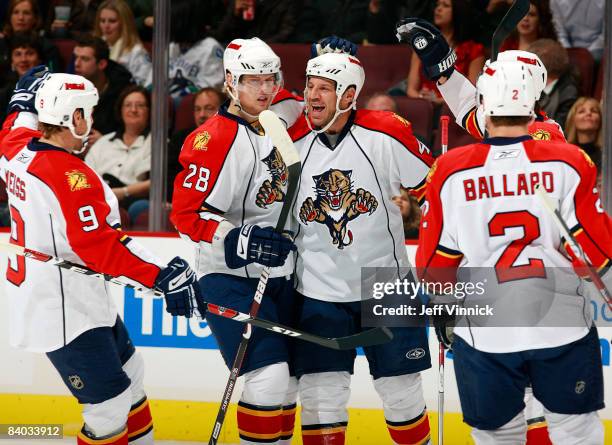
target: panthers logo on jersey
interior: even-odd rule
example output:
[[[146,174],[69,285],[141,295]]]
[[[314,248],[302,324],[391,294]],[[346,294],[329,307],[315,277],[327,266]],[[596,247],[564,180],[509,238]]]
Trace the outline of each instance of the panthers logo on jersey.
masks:
[[[208,144],[211,138],[211,137],[208,131],[197,133],[194,139],[193,146],[193,150],[199,151],[201,150],[206,151],[208,148]]]
[[[88,182],[87,177],[84,173],[78,170],[72,170],[65,173],[66,178],[71,191],[76,191],[90,188],[92,186]]]
[[[275,202],[282,202],[284,198],[288,179],[288,172],[285,163],[277,149],[273,148],[269,155],[262,160],[266,165],[273,180],[265,180],[259,189],[256,199],[256,205],[261,208],[267,208],[267,206]]]
[[[547,141],[551,140],[551,136],[550,132],[547,131],[542,129],[538,129],[533,133],[531,135],[534,140],[538,140]]]
[[[363,214],[372,214],[378,206],[378,201],[371,193],[361,188],[353,192],[353,185],[351,180],[352,170],[331,169],[324,173],[313,177],[315,184],[316,196],[314,200],[309,196],[302,204],[298,216],[304,225],[314,221],[326,225],[329,231],[334,245],[339,249],[352,244],[353,238],[352,232],[347,228],[348,222]]]

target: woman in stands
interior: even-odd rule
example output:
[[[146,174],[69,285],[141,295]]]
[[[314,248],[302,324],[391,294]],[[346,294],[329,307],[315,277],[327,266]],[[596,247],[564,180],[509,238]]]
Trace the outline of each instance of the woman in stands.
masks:
[[[96,17],[94,35],[102,38],[108,43],[110,50],[110,59],[121,64],[130,71],[138,85],[145,85],[151,70],[151,59],[143,45],[136,29],[135,19],[129,6],[124,0],[107,0],[102,3],[98,9]]]
[[[535,41],[540,39],[547,38],[557,40],[556,34],[549,3],[549,0],[530,0],[530,8],[527,14],[519,23],[514,31],[503,43],[500,51],[513,50],[528,50],[529,45]]]
[[[117,112],[121,124],[118,130],[102,136],[91,148],[87,154],[85,160],[109,185],[119,201],[120,207],[127,210],[131,221],[135,221],[139,215],[148,209],[148,197],[150,186],[149,174],[151,166],[150,110],[151,106],[149,93],[144,87],[132,85],[124,89],[117,102]]]
[[[568,142],[577,145],[583,149],[596,165],[599,174],[601,174],[601,162],[603,142],[602,113],[601,103],[596,99],[592,97],[579,97],[570,109],[567,119],[565,128]]]
[[[9,51],[10,43],[10,38],[17,32],[33,32],[41,36],[42,56],[50,70],[55,72],[59,67],[59,53],[57,49],[50,40],[42,37],[42,28],[43,22],[40,13],[37,1],[29,0],[10,0],[7,10],[5,23],[0,34],[0,72],[5,72],[9,69],[10,63],[10,56]]]
[[[450,46],[454,48],[458,58],[454,67],[475,83],[485,61],[484,47],[470,38],[469,34],[474,27],[470,25],[471,8],[468,0],[437,0],[434,12],[434,23],[440,29]],[[417,98],[425,98],[437,103],[444,103],[435,86],[435,82],[428,80],[422,71],[422,65],[418,57],[413,52],[407,83],[407,96]]]

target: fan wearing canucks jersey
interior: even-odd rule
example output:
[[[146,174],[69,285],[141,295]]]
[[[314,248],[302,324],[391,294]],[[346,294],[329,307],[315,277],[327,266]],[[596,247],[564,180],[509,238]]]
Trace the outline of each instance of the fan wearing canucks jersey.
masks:
[[[356,101],[366,78],[360,61],[355,56],[329,53],[313,58],[308,62],[305,95],[305,114],[289,130],[302,161],[302,174],[293,213],[299,224],[295,240],[298,250],[296,266],[298,313],[298,327],[320,335],[332,337],[349,335],[361,330],[361,268],[366,266],[391,268],[399,279],[401,268],[409,266],[404,241],[401,215],[391,199],[403,186],[422,199],[427,174],[433,161],[428,148],[417,141],[412,132],[410,123],[392,112],[356,110]],[[388,428],[394,443],[427,443],[430,434],[419,372],[430,367],[425,328],[393,328],[394,339],[387,344],[364,348],[376,389],[382,400]],[[299,381],[299,393],[302,406],[302,435],[304,445],[344,444],[350,383],[356,351],[335,351],[296,341],[294,364]],[[410,360],[406,355],[411,349],[423,352]]]
[[[451,284],[457,273],[475,268],[489,268],[497,278],[492,280],[487,295],[500,295],[501,308],[508,298],[517,303],[498,315],[516,318],[511,325],[483,326],[463,323],[455,327],[453,345],[455,370],[464,421],[473,427],[472,434],[476,444],[525,443],[527,432],[524,410],[524,389],[530,384],[534,395],[543,405],[551,441],[556,444],[604,444],[603,426],[596,412],[604,407],[602,362],[598,336],[590,312],[591,285],[571,270],[575,252],[567,250],[557,225],[535,194],[535,186],[539,184],[549,196],[596,271],[610,287],[612,280],[609,270],[612,254],[612,221],[601,206],[596,184],[596,167],[578,147],[565,143],[533,140],[529,133],[529,126],[535,117],[534,106],[537,95],[528,65],[518,61],[498,61],[490,64],[480,77],[477,84],[480,111],[484,116],[489,137],[480,143],[454,149],[438,158],[430,174],[416,260],[421,277],[433,283]],[[545,317],[561,313],[563,324],[525,324],[536,308],[532,302],[543,290],[548,290]]]

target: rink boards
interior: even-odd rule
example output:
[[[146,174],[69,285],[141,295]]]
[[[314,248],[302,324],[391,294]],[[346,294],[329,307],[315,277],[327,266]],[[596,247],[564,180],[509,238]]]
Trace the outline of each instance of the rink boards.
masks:
[[[207,440],[228,375],[206,321],[175,319],[163,311],[162,301],[149,298],[113,285],[113,294],[134,343],[143,354],[146,364],[145,386],[152,401],[158,438],[185,440]],[[80,427],[79,408],[43,354],[32,354],[11,349],[8,345],[8,320],[3,278],[0,282],[0,363],[0,423],[63,423],[67,434],[75,434]],[[361,355],[357,361],[355,374],[352,379],[348,439],[351,444],[375,444],[390,443],[387,435],[380,403],[372,385],[365,359]],[[469,443],[469,430],[461,421],[460,409],[451,356],[446,361],[445,423],[445,441],[448,445]],[[140,242],[167,261],[178,254],[191,261],[193,255],[189,246],[177,237],[157,236],[136,237]],[[429,335],[434,367],[423,373],[424,389],[432,427],[433,437],[437,437],[437,342],[434,335]],[[612,337],[612,327],[599,330],[604,366],[606,401],[612,400],[612,370],[610,366],[610,348]],[[223,442],[238,443],[234,414],[230,414],[223,435]],[[612,436],[612,406],[600,411],[601,417],[606,419],[607,438]],[[6,257],[0,257],[0,269],[4,275]],[[414,256],[415,246],[407,245],[410,258]],[[597,317],[609,316],[601,307]],[[6,240],[8,235],[1,232],[0,239]]]

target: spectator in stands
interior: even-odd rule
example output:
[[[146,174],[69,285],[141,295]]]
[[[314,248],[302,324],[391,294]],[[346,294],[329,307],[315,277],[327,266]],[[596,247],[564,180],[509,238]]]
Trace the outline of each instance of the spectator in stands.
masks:
[[[603,55],[604,43],[604,28],[605,4],[604,0],[582,0],[578,2],[574,0],[551,0],[550,6],[559,42],[566,48],[575,47],[587,48],[598,62]]]
[[[75,39],[91,34],[94,27],[96,14],[99,6],[103,0],[50,0],[48,5],[45,22],[45,30],[49,35],[57,37],[67,37]],[[66,6],[70,7],[70,16],[69,21],[57,20],[55,6]]]
[[[122,0],[106,0],[100,5],[96,18],[95,36],[104,39],[110,48],[110,59],[121,64],[130,71],[136,83],[145,85],[152,69],[151,60],[137,33],[133,15],[128,4]]]
[[[436,0],[369,0],[366,30],[366,35],[363,44],[397,44],[398,41],[395,35],[395,25],[401,19],[407,17],[419,17],[427,20],[431,22],[433,19],[433,12],[436,4]]]
[[[150,96],[147,90],[140,86],[132,85],[124,89],[119,96],[116,106],[116,110],[120,124],[118,129],[101,137],[90,149],[86,156],[85,160],[108,184],[119,201],[120,206],[127,210],[131,221],[135,221],[139,214],[148,208],[148,197],[150,186],[149,174],[151,165],[150,106],[151,108]]]
[[[5,23],[0,34],[0,72],[8,69],[9,63],[9,39],[17,32],[33,32],[40,36],[42,52],[42,58],[46,63],[50,70],[57,70],[59,66],[59,52],[52,42],[41,35],[42,31],[42,18],[39,11],[38,2],[33,0],[11,0],[8,6]]]
[[[415,198],[411,197],[405,189],[401,189],[400,195],[392,197],[393,202],[399,207],[401,215],[402,215],[405,239],[418,239],[419,227],[421,216],[421,210]]]
[[[592,97],[580,97],[572,106],[569,112],[565,126],[567,141],[580,147],[588,154],[597,167],[599,173],[601,173],[601,164],[603,141],[602,112],[600,101]]]
[[[214,38],[206,36],[200,24],[201,17],[205,16],[201,6],[198,2],[194,3],[190,0],[176,0],[172,2],[171,15],[171,24],[169,54],[169,65],[170,93],[177,103],[182,96],[197,92],[201,88],[208,87],[221,88],[224,81],[223,60],[223,49]],[[147,85],[152,85],[152,72],[148,79]]]
[[[526,50],[530,44],[539,39],[557,39],[549,3],[549,0],[530,0],[530,8],[527,14],[519,23],[516,28],[512,33],[504,42],[501,47],[500,51],[511,50]]]
[[[115,113],[116,103],[121,92],[132,83],[132,77],[129,71],[121,65],[109,59],[109,49],[106,43],[100,37],[86,36],[77,40],[74,50],[74,67],[75,73],[83,76],[92,82],[98,90],[100,96],[99,101],[93,112],[93,126],[89,141],[90,145],[94,143],[103,135],[117,130],[119,123]]]
[[[258,37],[269,43],[283,43],[287,41],[298,24],[298,15],[303,0],[231,0],[220,25],[212,34],[220,41],[225,42],[237,37],[245,38]]]
[[[451,47],[455,49],[457,56],[456,69],[463,74],[474,84],[484,65],[485,57],[483,45],[471,39],[471,34],[473,27],[470,22],[471,13],[469,0],[438,0],[434,13],[434,23],[440,30]],[[419,58],[413,52],[407,83],[407,88],[406,92],[409,97],[424,98],[440,104],[444,102],[436,87],[434,82],[427,79],[422,70],[422,65]]]
[[[368,99],[364,108],[370,110],[391,111],[397,113],[398,109],[397,104],[393,97],[383,92],[378,92],[371,95]]]
[[[168,202],[172,202],[172,196],[174,179],[176,175],[181,169],[178,159],[184,141],[189,134],[215,114],[226,99],[226,96],[218,90],[210,87],[207,87],[202,89],[195,94],[193,105],[193,123],[188,128],[176,131],[170,139],[168,146],[168,159],[167,176],[168,180],[167,193],[167,198]]]
[[[4,81],[5,85],[0,90],[0,122],[4,121],[8,104],[16,83],[20,77],[26,73],[29,69],[42,63],[42,49],[40,40],[37,35],[31,32],[15,32],[10,40],[10,53],[11,69]]]
[[[152,41],[152,32],[154,24],[154,9],[153,0],[126,0],[130,7],[135,19],[136,27],[141,39],[144,41]]]
[[[526,50],[538,55],[546,68],[548,73],[547,84],[538,102],[541,107],[549,116],[561,125],[565,124],[570,108],[578,97],[578,90],[576,81],[572,75],[570,69],[569,58],[566,50],[556,40],[548,39],[541,39],[532,43]]]

